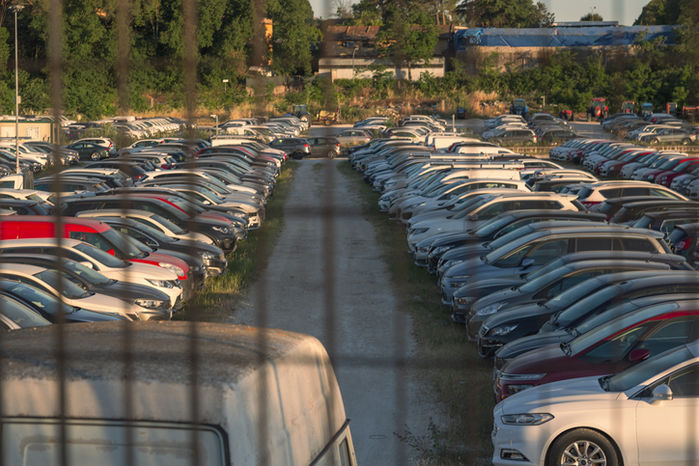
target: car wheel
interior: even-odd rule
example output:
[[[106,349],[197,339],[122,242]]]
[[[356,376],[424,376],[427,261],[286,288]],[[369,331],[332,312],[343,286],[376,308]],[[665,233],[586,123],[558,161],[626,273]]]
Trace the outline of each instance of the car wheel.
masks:
[[[689,145],[691,141],[689,140],[691,139],[686,138],[681,141],[682,145]]]
[[[96,152],[94,152],[90,155],[90,159],[95,160],[99,160],[100,158],[100,154]]]
[[[328,158],[333,159],[336,157],[336,152],[334,150],[330,150],[327,155]]]
[[[660,142],[661,141],[657,138],[653,138],[651,141],[651,143],[655,144],[659,144]]]
[[[561,436],[554,441],[548,455],[547,462],[548,466],[578,465],[583,466],[599,465],[602,466],[618,466],[619,462],[615,448],[607,438],[595,431],[588,429],[576,429]]]

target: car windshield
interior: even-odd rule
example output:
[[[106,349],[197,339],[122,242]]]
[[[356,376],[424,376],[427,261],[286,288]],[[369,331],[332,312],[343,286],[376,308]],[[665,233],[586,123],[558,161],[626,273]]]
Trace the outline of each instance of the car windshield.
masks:
[[[154,252],[154,250],[139,240],[129,235],[124,234],[120,232],[118,233],[123,237],[125,241],[129,242],[131,245],[140,251],[144,254],[148,254]]]
[[[3,286],[8,292],[20,298],[46,314],[53,315],[58,315],[60,311],[60,301],[54,296],[42,290],[24,283],[16,282],[7,287]],[[63,302],[63,308],[66,313],[74,309]]]
[[[532,280],[529,280],[519,287],[520,292],[529,293],[533,293],[539,290],[548,284],[553,282],[557,279],[562,278],[574,268],[570,266],[565,266],[551,271]]]
[[[493,250],[493,251],[486,255],[486,262],[491,264],[496,262],[499,259],[509,254],[510,252],[515,251],[537,237],[540,236],[538,232],[534,232],[522,237],[517,240]]]
[[[599,277],[594,277],[576,285],[573,287],[555,296],[545,303],[545,306],[551,309],[558,310],[567,307],[593,292],[603,285]]]
[[[686,346],[683,346],[651,358],[611,377],[602,378],[603,381],[602,386],[606,391],[615,392],[623,392],[631,389],[678,364],[693,358],[691,353]]]
[[[101,234],[112,247],[110,248],[106,242],[95,245],[103,249],[106,247],[109,249],[115,248],[122,259],[130,259],[146,257],[147,253],[141,251],[132,244],[125,236],[110,228],[101,233]]]
[[[62,291],[63,295],[70,299],[77,299],[84,298],[91,295],[91,293],[68,276],[53,269],[48,269],[33,275],[45,283],[46,283],[56,290],[60,289]]]
[[[503,226],[508,224],[513,218],[511,215],[504,215],[502,216],[496,217],[490,220],[485,224],[480,227],[476,232],[476,236],[480,238],[484,237],[488,237],[500,230]]]
[[[555,319],[557,328],[569,328],[574,322],[592,311],[602,304],[609,301],[619,294],[620,292],[616,286],[614,285],[600,290],[568,307],[558,314]]]
[[[84,280],[92,286],[105,286],[116,282],[116,280],[110,279],[93,269],[82,264],[65,258],[61,263],[67,269]]]
[[[2,305],[0,311],[2,314],[22,328],[38,326],[50,325],[50,322],[30,308],[11,298],[4,296],[2,298]]]
[[[459,212],[452,217],[455,219],[459,219],[464,218],[475,208],[489,201],[495,197],[493,196],[476,195],[459,202],[454,206],[454,210]]]
[[[97,248],[96,247],[86,243],[76,244],[74,248],[79,251],[85,254],[99,263],[111,268],[123,268],[128,266],[128,263]]]
[[[531,232],[531,227],[528,225],[523,225],[511,231],[488,243],[488,248],[493,250],[508,244],[525,235]]]

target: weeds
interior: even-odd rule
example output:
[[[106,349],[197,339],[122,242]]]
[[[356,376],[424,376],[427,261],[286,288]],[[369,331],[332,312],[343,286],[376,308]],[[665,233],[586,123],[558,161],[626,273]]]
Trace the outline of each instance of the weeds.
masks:
[[[409,312],[413,321],[413,332],[417,341],[417,358],[430,362],[431,369],[418,369],[418,375],[428,383],[446,412],[446,423],[443,427],[430,422],[428,438],[416,436],[408,432],[397,434],[401,439],[421,452],[425,464],[452,465],[473,465],[488,464],[491,453],[490,431],[492,424],[492,364],[477,357],[476,348],[466,340],[465,329],[451,322],[448,314],[439,302],[439,290],[434,284],[434,278],[425,270],[413,265],[412,256],[408,254],[405,232],[400,224],[392,222],[377,210],[378,194],[363,182],[361,176],[346,163],[339,165],[339,170],[356,183],[361,199],[363,214],[376,229],[377,239],[390,272],[392,282],[401,308]]]
[[[245,240],[239,243],[237,249],[228,256],[228,265],[226,271],[220,276],[208,279],[204,288],[186,304],[181,319],[203,321],[220,320],[230,313],[248,286],[266,266],[268,258],[281,233],[283,226],[283,206],[290,190],[294,172],[298,166],[298,162],[289,159],[285,164],[275,186],[274,194],[269,200],[266,207],[265,222],[261,228],[250,232]]]

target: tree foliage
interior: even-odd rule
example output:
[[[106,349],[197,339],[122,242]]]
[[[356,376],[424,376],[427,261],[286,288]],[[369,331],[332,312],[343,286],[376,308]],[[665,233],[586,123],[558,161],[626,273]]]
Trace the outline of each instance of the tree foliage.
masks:
[[[478,27],[501,27],[520,28],[543,27],[550,26],[554,19],[553,13],[549,12],[544,4],[540,2],[535,3],[531,0],[462,0],[457,6],[456,11],[466,25]]]
[[[603,21],[603,17],[599,14],[595,12],[590,12],[580,18],[580,21],[593,21],[591,22],[598,21]]]
[[[93,118],[116,111],[118,69],[116,65],[117,43],[116,15],[118,0],[64,0],[64,45],[63,50],[64,110],[70,114]],[[184,90],[183,83],[182,60],[185,48],[183,41],[184,20],[181,0],[130,0],[129,4],[130,26],[128,41],[130,63],[128,74],[130,108],[139,111],[147,110],[156,96],[164,96],[168,106],[180,106]],[[198,91],[204,100],[230,106],[247,96],[242,82],[247,68],[254,33],[253,12],[258,0],[197,0],[197,27]],[[274,22],[272,68],[284,74],[309,74],[313,51],[317,46],[320,35],[308,0],[268,0],[261,14],[267,14]],[[26,80],[20,83],[20,92],[23,96],[21,111],[40,110],[48,108],[47,59],[48,19],[50,0],[33,0],[19,13],[20,64],[28,73]],[[12,45],[13,19],[6,11],[8,0],[0,0],[0,104],[4,112],[10,111],[4,90],[13,87],[12,77],[6,70],[8,61],[14,49]],[[221,82],[228,78],[228,87]]]
[[[438,35],[433,17],[424,8],[420,8],[415,5],[409,6],[405,0],[399,0],[392,3],[386,10],[384,22],[377,38],[383,49],[397,67],[408,66],[408,79],[412,81],[412,65],[418,63],[424,63],[434,55],[434,50],[438,39]]]

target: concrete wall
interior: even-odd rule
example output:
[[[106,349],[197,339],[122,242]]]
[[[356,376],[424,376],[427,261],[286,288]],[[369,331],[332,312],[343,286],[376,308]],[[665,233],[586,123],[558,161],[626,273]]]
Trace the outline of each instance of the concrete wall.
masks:
[[[392,73],[393,76],[402,79],[410,79],[414,81],[418,80],[422,72],[429,72],[435,77],[443,77],[445,70],[445,59],[442,57],[434,57],[425,64],[417,64],[411,67],[410,74],[407,67],[396,67],[389,61],[376,59],[360,58],[357,57],[353,58],[336,57],[338,58],[320,58],[318,74],[329,74],[334,82],[337,79],[369,78],[373,77],[374,73],[370,68],[372,66],[386,66],[385,70]]]

